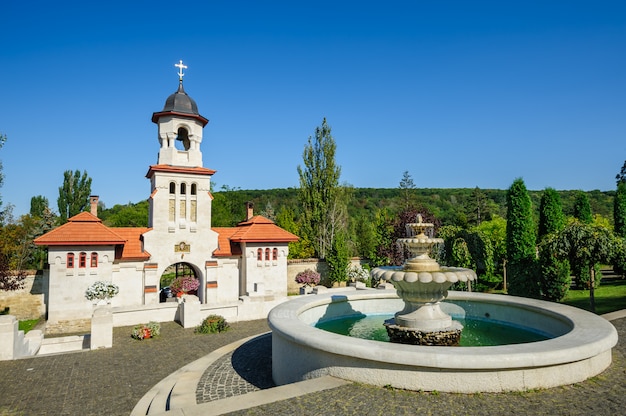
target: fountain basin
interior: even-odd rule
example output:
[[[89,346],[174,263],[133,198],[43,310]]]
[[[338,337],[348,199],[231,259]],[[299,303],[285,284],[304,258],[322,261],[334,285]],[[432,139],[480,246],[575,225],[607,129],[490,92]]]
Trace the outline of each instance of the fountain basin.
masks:
[[[470,316],[530,328],[553,337],[549,340],[531,343],[484,347],[457,347],[421,346],[380,342],[348,337],[317,329],[312,325],[321,320],[356,314],[392,313],[404,304],[394,290],[365,290],[326,293],[300,297],[275,307],[270,313],[268,319],[272,332],[272,372],[275,383],[281,385],[327,375],[378,386],[390,386],[401,389],[465,393],[515,391],[552,387],[580,382],[605,370],[612,363],[611,350],[617,342],[617,331],[607,320],[583,310],[559,304],[511,296],[461,292],[449,292],[447,301],[440,304],[444,311],[456,316]]]

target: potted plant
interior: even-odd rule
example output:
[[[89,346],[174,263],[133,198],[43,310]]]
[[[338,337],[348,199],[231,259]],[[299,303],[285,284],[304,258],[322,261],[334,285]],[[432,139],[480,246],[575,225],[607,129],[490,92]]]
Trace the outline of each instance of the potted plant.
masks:
[[[312,286],[316,286],[320,281],[320,274],[310,269],[306,269],[305,271],[299,272],[296,276],[295,281],[298,283],[304,285],[300,289],[300,294],[304,294],[312,292]]]
[[[199,280],[192,276],[181,276],[183,277],[176,278],[169,286],[173,293],[174,293],[179,297],[185,294],[196,294],[200,284]]]
[[[142,324],[134,327],[131,333],[131,337],[135,339],[140,340],[156,337],[156,336],[160,335],[160,323],[152,321],[147,324]]]
[[[365,288],[367,283],[369,279],[369,272],[365,269],[360,266],[353,266],[348,269],[348,277],[350,281],[350,285],[359,288]]]
[[[119,287],[113,283],[101,281],[97,281],[89,286],[86,291],[85,294],[86,299],[91,301],[95,304],[109,303],[112,298],[119,293]]]

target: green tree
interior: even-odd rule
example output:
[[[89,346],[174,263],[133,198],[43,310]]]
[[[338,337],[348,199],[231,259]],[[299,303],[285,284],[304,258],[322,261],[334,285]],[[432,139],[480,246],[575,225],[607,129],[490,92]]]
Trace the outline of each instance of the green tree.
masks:
[[[116,205],[111,209],[100,213],[100,217],[105,224],[112,227],[147,227],[149,222],[149,202],[145,200],[135,204],[131,203],[124,205]]]
[[[613,210],[614,228],[614,232],[618,237],[626,238],[626,181],[620,181],[617,186],[617,190],[614,199]]]
[[[623,241],[626,239],[626,181],[622,180],[618,180],[617,189],[614,199],[613,211],[614,227],[614,234]],[[626,273],[626,250],[621,249],[625,244],[620,244],[613,261],[613,269],[615,273],[624,276]],[[623,169],[624,171],[626,168],[626,162]]]
[[[298,241],[289,243],[289,253],[288,258],[293,259],[302,259],[311,258],[315,255],[313,247],[310,241],[304,236],[302,236],[301,229],[301,224],[296,219],[295,213],[289,207],[282,207],[279,211],[276,218],[276,224],[288,231],[300,237]]]
[[[49,209],[48,200],[46,197],[39,195],[31,198],[30,207],[30,215],[36,217],[42,218],[46,209]]]
[[[64,172],[64,179],[63,184],[59,189],[59,196],[57,201],[59,212],[59,217],[61,224],[66,223],[68,219],[84,211],[90,205],[89,197],[91,193],[91,186],[92,180],[84,170],[82,176],[78,169],[73,173],[69,170]]]
[[[304,167],[298,165],[297,169],[299,176],[300,185],[298,194],[302,204],[303,226],[302,231],[312,243],[317,257],[324,259],[331,247],[336,234],[344,229],[347,224],[340,224],[342,213],[346,211],[341,205],[339,182],[341,168],[335,162],[336,145],[331,133],[331,129],[324,117],[321,127],[316,127],[314,139],[310,137],[303,153],[303,159]]]
[[[215,192],[213,195],[214,198],[212,202],[212,226],[221,227],[230,227],[234,226],[245,219],[245,204],[246,200],[244,195],[241,193],[239,188],[233,188],[226,185],[222,185],[219,192]]]
[[[469,196],[464,200],[464,211],[470,225],[480,225],[483,221],[487,221],[491,219],[492,215],[498,211],[497,204],[493,201],[479,188],[475,187]]]
[[[329,270],[328,279],[331,285],[337,282],[343,282],[347,280],[347,274],[350,263],[348,256],[348,249],[346,243],[344,234],[340,232],[334,238],[326,260]]]
[[[563,212],[560,196],[556,190],[552,188],[546,188],[541,197],[539,211],[538,240],[541,240],[545,235],[559,231],[565,226],[565,216]]]
[[[532,212],[532,205],[530,197],[522,179],[518,177],[507,191],[507,255],[508,265],[507,269],[508,281],[508,290],[509,294],[535,298],[539,296],[539,289],[536,277],[537,273],[535,234]]]
[[[573,216],[585,224],[591,224],[593,221],[593,217],[591,208],[589,200],[587,193],[581,191],[577,191],[576,193],[573,210]]]
[[[595,303],[594,292],[596,284],[595,280],[597,267],[600,264],[608,262],[613,256],[615,240],[610,230],[603,227],[584,223],[580,221],[573,221],[553,238],[546,240],[546,252],[550,252],[562,259],[567,259],[574,269],[581,270],[588,270],[590,274],[590,282],[589,286],[590,296],[590,306],[592,311],[595,312]]]
[[[4,180],[3,167],[1,159],[0,161],[0,187],[2,187]],[[0,149],[3,147],[7,139],[6,135],[0,133]],[[0,196],[0,208],[2,205],[2,200]]]
[[[393,252],[395,251],[393,216],[388,208],[383,208],[376,211],[374,221],[374,245],[375,249],[370,258],[371,267],[392,265]]]
[[[558,258],[548,248],[549,244],[539,245],[539,273],[538,275],[540,298],[551,301],[560,301],[566,295],[571,283],[569,264],[567,260]],[[543,193],[540,202],[538,236],[539,242],[546,238],[552,238],[555,234],[563,229],[565,225],[565,217],[563,213],[560,197],[557,191],[552,188],[546,188]]]
[[[414,204],[415,192],[416,187],[414,182],[411,176],[408,171],[404,171],[403,176],[400,182],[399,187],[402,200],[402,205],[404,209],[408,209]]]
[[[626,182],[626,161],[625,161],[620,171],[616,176],[616,182],[618,186],[621,183]]]
[[[476,229],[481,232],[490,243],[493,251],[493,260],[494,274],[498,275],[502,277],[504,272],[503,268],[506,260],[506,219],[494,214],[490,221],[483,221]]]

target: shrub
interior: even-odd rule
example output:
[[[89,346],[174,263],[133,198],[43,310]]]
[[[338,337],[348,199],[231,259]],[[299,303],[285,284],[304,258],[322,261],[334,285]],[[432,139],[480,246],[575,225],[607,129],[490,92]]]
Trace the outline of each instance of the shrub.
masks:
[[[217,333],[226,331],[230,328],[224,317],[217,315],[210,315],[202,321],[201,325],[195,328],[194,332],[200,334]]]
[[[131,333],[131,337],[135,339],[140,340],[148,338],[152,338],[160,335],[160,323],[152,321],[147,324],[142,324],[134,327]]]
[[[297,283],[307,285],[317,285],[320,281],[320,274],[310,269],[306,269],[306,270],[297,274],[295,280]]]

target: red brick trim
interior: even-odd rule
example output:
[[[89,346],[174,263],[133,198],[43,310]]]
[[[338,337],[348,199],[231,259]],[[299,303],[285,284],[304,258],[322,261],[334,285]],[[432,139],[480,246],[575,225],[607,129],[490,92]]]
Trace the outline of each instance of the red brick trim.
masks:
[[[216,281],[207,281],[206,287],[209,288],[217,288],[218,286],[218,282]]]

